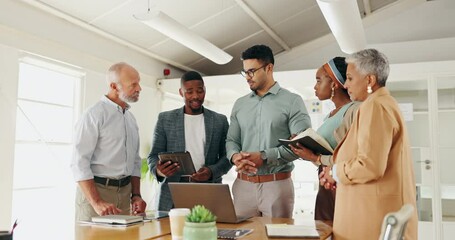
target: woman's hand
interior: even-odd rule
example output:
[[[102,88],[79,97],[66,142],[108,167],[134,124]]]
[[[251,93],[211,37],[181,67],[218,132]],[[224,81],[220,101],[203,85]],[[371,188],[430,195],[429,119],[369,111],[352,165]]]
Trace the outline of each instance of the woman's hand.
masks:
[[[289,144],[290,149],[297,155],[304,160],[306,160],[310,161],[314,163],[318,163],[319,155],[316,155],[314,152],[300,144],[301,143],[296,143],[296,145]]]
[[[324,169],[323,170],[319,175],[320,186],[324,186],[325,189],[329,190],[335,190],[336,188],[336,182],[333,178],[331,172],[331,167],[327,166],[326,166],[322,168]]]

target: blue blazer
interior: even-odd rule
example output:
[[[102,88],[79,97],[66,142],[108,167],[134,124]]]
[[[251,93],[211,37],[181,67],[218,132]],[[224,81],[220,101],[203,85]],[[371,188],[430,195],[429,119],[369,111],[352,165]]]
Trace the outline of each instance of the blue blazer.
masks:
[[[155,127],[154,136],[151,152],[148,157],[148,164],[151,172],[161,184],[160,185],[161,191],[158,204],[158,210],[168,211],[173,207],[173,203],[167,182],[180,182],[180,174],[176,174],[168,178],[164,178],[157,175],[156,170],[156,165],[158,161],[158,153],[163,152],[181,152],[185,151],[184,108],[180,108],[174,110],[163,112],[159,114],[157,123]],[[226,116],[204,108],[203,111],[206,136],[205,155],[205,166],[211,170],[212,174],[212,178],[208,182],[220,183],[222,179],[222,175],[226,174],[232,166],[226,157],[225,141],[228,129],[228,122]]]

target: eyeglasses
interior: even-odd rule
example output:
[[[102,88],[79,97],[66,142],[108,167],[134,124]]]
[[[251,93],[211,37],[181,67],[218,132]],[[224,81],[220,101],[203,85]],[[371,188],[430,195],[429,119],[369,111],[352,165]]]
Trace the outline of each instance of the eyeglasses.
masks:
[[[250,69],[246,71],[245,70],[241,70],[240,73],[243,77],[247,77],[247,76],[251,78],[255,77],[254,76],[254,73],[260,69],[265,68],[268,64],[268,63],[264,65],[255,69]]]

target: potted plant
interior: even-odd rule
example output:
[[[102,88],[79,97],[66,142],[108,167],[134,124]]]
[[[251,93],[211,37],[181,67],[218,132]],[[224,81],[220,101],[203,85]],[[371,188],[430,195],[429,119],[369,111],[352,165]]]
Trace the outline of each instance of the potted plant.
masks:
[[[184,240],[217,240],[216,216],[212,214],[212,212],[204,207],[200,205],[195,205],[191,210],[190,214],[186,218],[183,235]]]

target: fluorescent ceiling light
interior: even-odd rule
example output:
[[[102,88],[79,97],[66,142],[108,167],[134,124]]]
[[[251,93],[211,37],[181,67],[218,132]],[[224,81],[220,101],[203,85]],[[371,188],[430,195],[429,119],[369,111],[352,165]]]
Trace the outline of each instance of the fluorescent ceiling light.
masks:
[[[357,2],[356,0],[316,0],[340,48],[344,52],[350,54],[362,50],[366,48],[366,41],[365,34],[359,12]]]
[[[225,64],[232,60],[233,57],[222,50],[205,39],[198,35],[163,12],[159,11],[148,11],[147,13],[138,15],[133,15],[135,18],[148,26],[189,48],[203,56],[220,65]]]

